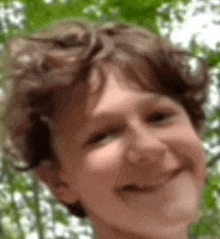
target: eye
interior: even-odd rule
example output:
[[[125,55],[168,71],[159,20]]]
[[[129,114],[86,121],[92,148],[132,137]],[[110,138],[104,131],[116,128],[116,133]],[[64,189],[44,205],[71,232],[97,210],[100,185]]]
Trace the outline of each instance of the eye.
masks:
[[[109,136],[106,134],[98,134],[94,136],[89,140],[90,145],[91,144],[93,144],[101,141],[105,139],[107,139],[105,138]]]
[[[108,143],[109,142],[110,142],[118,136],[119,135],[115,132],[113,132],[109,131],[111,132],[100,133],[96,134],[90,138],[89,139],[87,142],[87,144],[92,145],[97,145],[95,144],[103,145]]]
[[[153,114],[147,119],[152,123],[161,124],[165,124],[170,122],[172,120],[173,114],[173,113],[157,112]]]

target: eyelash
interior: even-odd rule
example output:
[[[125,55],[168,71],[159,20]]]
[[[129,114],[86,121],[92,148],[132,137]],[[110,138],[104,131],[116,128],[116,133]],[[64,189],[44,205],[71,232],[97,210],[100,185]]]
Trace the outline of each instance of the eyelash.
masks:
[[[168,119],[166,118],[171,119],[169,118],[173,116],[173,113],[165,113],[157,112],[153,114],[149,117],[147,119],[151,121],[149,122],[155,121],[153,120],[155,116],[165,116],[165,119]],[[162,121],[164,119],[163,117]]]
[[[100,137],[101,139],[103,135],[104,136],[115,135],[116,133],[116,129],[115,131],[111,130],[108,131],[107,129],[107,131],[103,133],[99,133],[93,136],[88,140],[88,144],[95,144],[100,141]]]
[[[115,135],[119,130],[114,129],[111,129],[107,130],[101,133],[98,133],[93,136],[89,139],[87,143],[91,145],[91,144],[95,144],[99,142],[100,142],[100,138],[102,138],[104,136]],[[156,112],[153,114],[149,116],[151,117],[147,117],[147,120],[151,122],[152,124],[155,120],[154,116],[162,116],[164,117],[165,115],[165,119],[163,117],[162,121],[167,119],[168,119],[168,121],[173,117],[174,113],[168,113]],[[158,125],[164,124],[162,123],[154,123]],[[158,117],[156,120],[158,121]],[[159,120],[160,121],[161,121],[160,117]]]

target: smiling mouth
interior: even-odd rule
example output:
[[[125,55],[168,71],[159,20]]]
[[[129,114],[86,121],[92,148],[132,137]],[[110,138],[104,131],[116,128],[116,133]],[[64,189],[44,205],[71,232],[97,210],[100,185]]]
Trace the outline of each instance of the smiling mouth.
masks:
[[[156,190],[165,185],[166,182],[153,186],[149,186],[141,188],[134,186],[130,185],[132,186],[127,186],[122,189],[122,191],[131,192],[152,192]]]
[[[137,184],[132,184],[124,186],[118,190],[121,193],[125,192],[140,193],[150,193],[155,191],[163,187],[169,182],[183,171],[182,167],[181,169],[176,170],[170,174],[166,177],[161,180],[161,182],[153,185],[141,186],[135,185]]]

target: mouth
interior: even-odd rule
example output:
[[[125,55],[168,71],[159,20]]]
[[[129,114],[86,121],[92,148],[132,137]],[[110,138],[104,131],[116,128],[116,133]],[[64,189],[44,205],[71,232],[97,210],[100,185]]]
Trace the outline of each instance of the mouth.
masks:
[[[141,185],[143,186],[136,184],[129,184],[122,187],[117,190],[117,191],[121,193],[125,192],[142,193],[150,193],[155,191],[163,187],[169,182],[173,179],[180,173],[183,171],[183,168],[172,171],[172,172],[169,173],[163,178],[158,182],[154,184],[150,185]]]

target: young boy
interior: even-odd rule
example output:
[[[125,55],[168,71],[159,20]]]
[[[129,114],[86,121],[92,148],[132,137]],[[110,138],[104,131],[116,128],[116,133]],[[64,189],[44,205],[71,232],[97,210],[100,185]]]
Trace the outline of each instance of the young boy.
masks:
[[[45,182],[60,202],[66,206],[72,214],[84,218],[89,218],[93,223],[97,239],[140,239],[186,239],[188,227],[196,221],[206,177],[206,156],[202,145],[205,117],[203,106],[207,99],[209,81],[206,65],[198,59],[198,66],[194,71],[190,70],[189,62],[193,58],[190,54],[175,47],[165,40],[158,37],[146,30],[120,23],[95,25],[85,20],[63,22],[30,37],[22,37],[14,39],[7,45],[7,68],[11,70],[12,92],[4,118],[4,124],[6,132],[5,149],[12,148],[21,156],[28,166],[25,170],[35,170],[40,179]]]

